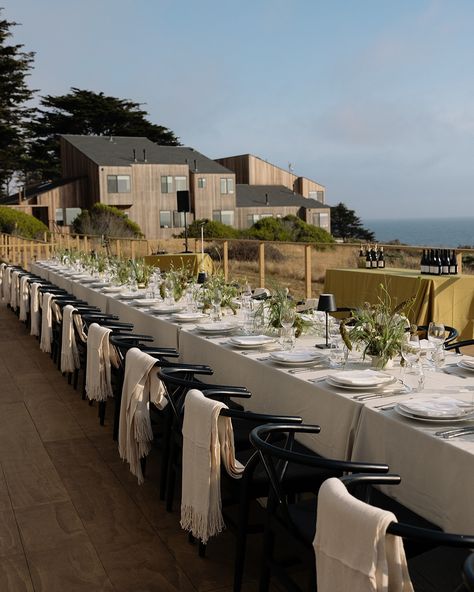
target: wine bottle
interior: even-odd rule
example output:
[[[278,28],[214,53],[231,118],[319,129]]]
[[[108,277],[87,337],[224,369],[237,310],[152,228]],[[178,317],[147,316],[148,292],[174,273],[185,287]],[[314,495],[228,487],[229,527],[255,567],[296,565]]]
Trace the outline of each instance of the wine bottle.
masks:
[[[378,268],[382,268],[381,269],[385,268],[385,263],[383,247],[382,245],[379,250],[379,253],[377,263]]]
[[[437,249],[435,252],[436,265],[436,269],[435,271],[436,275],[441,275],[442,273],[442,263],[440,254],[440,250]]]
[[[366,269],[370,269],[372,266],[372,258],[370,245],[367,245],[366,255],[366,259],[365,264]]]
[[[431,249],[429,250],[427,250],[427,274],[431,275],[433,272],[433,250]]]
[[[360,248],[358,262],[358,268],[365,268],[365,262],[366,256],[364,252],[363,246],[364,245],[360,244]]]
[[[428,249],[424,250],[423,249],[422,262],[422,269],[423,269],[422,273],[426,275],[430,273],[430,254]]]
[[[443,250],[442,259],[442,274],[447,276],[450,272],[450,262],[447,248]]]
[[[450,274],[455,275],[457,275],[458,271],[458,266],[456,254],[455,250],[452,250],[450,261]]]
[[[427,273],[426,266],[426,254],[425,249],[423,249],[420,261],[420,274],[424,275],[425,274]]]
[[[377,244],[374,244],[371,253],[371,267],[373,268],[377,268],[377,261],[378,257],[377,248]]]

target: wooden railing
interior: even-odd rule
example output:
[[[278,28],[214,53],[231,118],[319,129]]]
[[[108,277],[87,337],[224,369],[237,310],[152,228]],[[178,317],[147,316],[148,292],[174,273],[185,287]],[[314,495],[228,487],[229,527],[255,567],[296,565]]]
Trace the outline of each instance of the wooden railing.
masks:
[[[237,261],[229,257],[229,250],[236,241],[229,239],[206,239],[203,247],[209,249],[212,244],[219,247],[219,260],[216,265],[223,273],[227,281],[249,279],[253,286],[267,287],[274,281],[284,282],[291,286],[292,292],[302,297],[310,297],[322,287],[326,268],[352,268],[357,266],[359,244],[337,243],[333,245],[253,241],[244,241],[249,245],[253,242],[256,255],[256,261]],[[57,250],[70,249],[90,253],[91,251],[133,259],[162,251],[179,253],[184,244],[181,239],[166,241],[151,241],[143,239],[127,239],[94,237],[77,235],[55,234],[48,236],[44,241],[27,239],[13,235],[0,233],[0,260],[29,269],[30,262],[39,259],[49,259]],[[422,247],[399,245],[383,245],[387,267],[401,267],[418,269]],[[462,254],[470,254],[474,261],[474,249],[457,249],[459,274],[462,269]],[[201,252],[203,245],[199,239],[190,239],[188,247],[195,252]],[[279,262],[272,261],[276,249],[283,259]],[[473,273],[468,268],[466,273]]]

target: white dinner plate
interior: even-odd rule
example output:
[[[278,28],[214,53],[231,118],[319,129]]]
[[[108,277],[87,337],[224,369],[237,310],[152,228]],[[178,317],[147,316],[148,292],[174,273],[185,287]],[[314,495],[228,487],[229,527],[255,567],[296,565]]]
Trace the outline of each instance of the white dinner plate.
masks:
[[[246,336],[236,336],[229,339],[229,343],[234,346],[241,348],[247,348],[249,349],[256,348],[273,343],[275,342],[275,338],[270,336],[262,335],[250,335]]]
[[[103,288],[102,287],[102,292],[107,293],[116,293],[121,292],[123,288],[120,286],[107,286]]]
[[[160,314],[165,315],[179,312],[179,311],[183,310],[184,306],[176,304],[174,305],[168,305],[154,306],[150,308],[150,312],[154,313],[155,314]]]
[[[386,373],[369,369],[364,370],[357,370],[342,372],[332,376],[333,381],[336,382],[342,386],[373,387],[381,386],[393,382],[393,377]]]
[[[132,300],[131,304],[136,307],[147,307],[155,305],[157,305],[157,301],[158,302],[156,298],[139,298],[141,299]]]
[[[466,402],[450,397],[443,396],[441,397],[419,397],[411,399],[398,403],[397,407],[403,412],[418,418],[444,421],[471,418],[474,414],[474,406]]]
[[[397,379],[392,376],[390,381],[384,383],[373,385],[368,385],[342,384],[341,382],[337,381],[336,376],[326,376],[326,382],[331,386],[343,389],[351,390],[356,391],[360,391],[377,390],[389,387],[397,382]]]
[[[457,364],[460,368],[471,371],[474,371],[474,359],[470,358],[472,359],[466,360],[459,360]]]
[[[276,363],[287,366],[307,366],[315,365],[321,358],[320,354],[309,350],[294,350],[292,351],[279,351],[270,353],[270,358]]]
[[[125,300],[132,300],[141,299],[145,298],[145,293],[141,294],[138,292],[122,291],[116,296],[120,299]]]
[[[211,323],[203,323],[199,324],[196,328],[199,332],[206,334],[213,335],[217,335],[225,333],[229,333],[236,329],[236,325],[232,323],[220,322],[215,322]]]
[[[474,418],[474,413],[472,413],[463,417],[452,418],[434,417],[421,417],[410,413],[400,408],[398,403],[394,408],[394,409],[398,414],[402,416],[416,421],[436,423],[448,423],[448,424],[461,422],[469,420]]]
[[[209,318],[206,314],[198,312],[178,312],[173,314],[174,319],[180,322],[194,322],[199,321],[204,318]]]

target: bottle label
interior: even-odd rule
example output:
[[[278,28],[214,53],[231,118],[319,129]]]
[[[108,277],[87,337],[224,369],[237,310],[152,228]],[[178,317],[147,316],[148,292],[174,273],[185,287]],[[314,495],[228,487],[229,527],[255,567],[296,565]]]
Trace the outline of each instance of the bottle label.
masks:
[[[448,274],[450,273],[450,269],[448,265],[443,265],[442,269],[442,273],[444,274]]]

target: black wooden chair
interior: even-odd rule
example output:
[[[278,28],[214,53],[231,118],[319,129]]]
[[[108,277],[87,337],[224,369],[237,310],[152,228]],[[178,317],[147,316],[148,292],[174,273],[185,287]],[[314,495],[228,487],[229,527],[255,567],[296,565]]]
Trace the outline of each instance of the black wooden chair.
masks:
[[[474,553],[471,553],[466,560],[463,567],[463,574],[464,586],[467,592],[474,592]]]
[[[446,346],[455,340],[458,336],[458,330],[453,327],[445,325],[445,334],[444,347],[446,350]],[[428,325],[417,325],[417,331],[420,335],[420,339],[422,337],[426,338],[428,330]]]
[[[288,495],[287,483],[291,469],[297,466],[318,471],[325,476],[340,476],[344,472],[387,473],[389,466],[381,464],[335,460],[324,458],[312,452],[298,453],[296,437],[320,433],[320,427],[313,425],[298,425],[261,425],[250,432],[250,441],[258,452],[266,471],[271,485],[267,502],[267,511],[259,592],[264,592],[268,590],[273,575],[286,590],[294,592],[303,590],[293,572],[295,567],[301,572],[303,568],[308,590],[316,590],[316,583],[313,541],[315,536],[317,496],[319,488],[312,483],[300,482],[299,493],[304,495],[294,497],[295,491],[289,490],[293,495]],[[277,558],[276,549],[284,556]]]
[[[456,353],[461,354],[461,349],[465,347],[474,346],[474,339],[466,339],[468,340],[457,341],[453,341],[446,345],[445,345],[444,349],[449,351],[450,350],[454,350]]]

